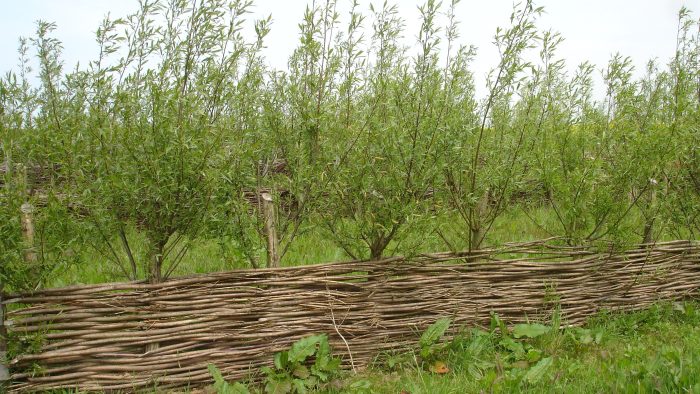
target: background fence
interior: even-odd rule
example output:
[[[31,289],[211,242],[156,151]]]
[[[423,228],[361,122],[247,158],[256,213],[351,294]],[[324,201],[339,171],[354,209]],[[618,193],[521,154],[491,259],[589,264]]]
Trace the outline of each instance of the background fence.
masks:
[[[162,389],[209,384],[208,363],[216,364],[229,379],[247,379],[262,365],[271,364],[273,353],[288,348],[293,341],[313,333],[328,333],[335,352],[342,357],[345,365],[365,366],[383,350],[401,350],[414,345],[423,329],[439,317],[451,317],[456,325],[487,325],[491,310],[513,323],[547,318],[557,303],[566,324],[578,324],[600,310],[630,310],[643,308],[658,300],[680,299],[695,295],[700,287],[700,243],[693,241],[674,241],[617,253],[580,247],[553,246],[544,242],[505,245],[501,248],[470,253],[437,253],[410,258],[396,257],[374,262],[360,261],[274,269],[246,270],[183,278],[154,285],[138,282],[48,289],[29,294],[5,295],[2,304],[6,309],[4,326],[8,331],[11,379],[8,388],[12,391],[42,390],[52,388],[78,388],[82,390],[134,390],[158,386]]]

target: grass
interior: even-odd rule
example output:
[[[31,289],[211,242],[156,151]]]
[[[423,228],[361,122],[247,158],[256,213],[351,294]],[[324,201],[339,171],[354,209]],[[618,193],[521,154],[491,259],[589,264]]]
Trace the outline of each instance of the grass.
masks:
[[[173,277],[231,270],[251,267],[240,248],[233,239],[200,239],[190,243],[188,251],[172,275]],[[486,245],[497,245],[502,243],[528,241],[546,238],[552,235],[543,228],[556,229],[555,216],[550,208],[542,207],[527,207],[527,214],[520,208],[516,207],[500,216],[494,223],[484,243]],[[401,244],[391,243],[388,250],[401,254],[442,251],[452,248],[462,250],[468,247],[463,225],[453,217],[435,217],[429,225],[416,227],[403,239]],[[87,284],[124,281],[125,277],[114,263],[109,258],[106,250],[99,252],[89,246],[84,246],[78,253],[77,262],[67,266],[51,278],[45,287],[58,287],[79,284]],[[313,222],[297,237],[282,260],[282,266],[295,266],[327,262],[349,260],[349,256],[329,239],[319,226],[315,226]],[[142,236],[134,231],[129,231],[129,237],[134,256],[139,260],[145,255]],[[255,255],[261,263],[265,261],[264,244],[262,239]],[[115,251],[123,261],[127,262],[127,256],[119,246],[119,240],[113,240]],[[439,228],[442,233],[450,242],[449,247],[436,231],[430,229]],[[639,236],[632,234],[628,236],[634,243],[639,241]],[[639,220],[632,218],[633,225],[640,229]],[[143,278],[143,266],[139,265],[139,273]],[[668,234],[663,234],[662,239],[669,239]]]
[[[366,392],[379,393],[479,393],[522,392],[545,393],[700,393],[700,304],[696,302],[660,304],[640,312],[602,315],[591,320],[585,329],[566,329],[533,339],[517,339],[513,341],[541,353],[540,360],[549,359],[552,363],[540,374],[531,374],[539,362],[527,362],[527,356],[518,356],[506,346],[500,334],[474,330],[458,336],[449,346],[446,362],[451,371],[443,375],[434,374],[421,367],[418,357],[408,357],[412,362],[395,371],[388,371],[385,365],[380,365],[350,379],[357,386],[367,387]],[[339,393],[347,390],[331,390],[326,392]]]

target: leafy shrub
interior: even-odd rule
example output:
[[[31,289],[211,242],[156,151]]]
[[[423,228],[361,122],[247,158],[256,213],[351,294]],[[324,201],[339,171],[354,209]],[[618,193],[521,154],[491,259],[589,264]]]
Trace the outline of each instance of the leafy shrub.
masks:
[[[446,351],[450,344],[445,342],[439,342],[451,324],[451,320],[447,318],[440,318],[425,330],[419,341],[420,351],[420,356],[424,367],[435,373],[445,373],[450,372],[444,360],[446,355]]]
[[[308,336],[294,343],[289,350],[274,354],[274,368],[264,367],[262,369],[266,376],[265,392],[271,394],[304,393],[311,389],[315,389],[328,382],[337,375],[340,369],[340,359],[332,356],[330,346],[326,334]]]

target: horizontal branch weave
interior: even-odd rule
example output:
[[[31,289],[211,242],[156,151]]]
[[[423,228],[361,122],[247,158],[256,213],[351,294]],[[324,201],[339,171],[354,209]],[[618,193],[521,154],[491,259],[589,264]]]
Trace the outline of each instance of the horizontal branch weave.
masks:
[[[315,333],[328,333],[334,351],[349,365],[349,350],[356,366],[366,366],[382,351],[404,350],[415,345],[423,329],[440,317],[451,317],[457,326],[486,326],[492,310],[511,323],[548,319],[555,304],[559,305],[564,323],[575,326],[600,310],[636,310],[661,300],[675,300],[696,296],[700,285],[700,242],[676,241],[642,246],[622,253],[578,247],[555,246],[543,241],[474,252],[428,254],[410,258],[396,257],[374,262],[358,261],[273,269],[232,271],[177,279],[158,284],[138,282],[66,287],[8,296],[4,299],[11,349],[26,349],[10,361],[11,376],[10,391],[21,392],[74,387],[84,391],[137,390],[156,387],[165,388],[198,387],[212,382],[206,366],[214,363],[229,380],[252,379],[262,365],[270,365],[274,353],[288,348],[297,339]]]

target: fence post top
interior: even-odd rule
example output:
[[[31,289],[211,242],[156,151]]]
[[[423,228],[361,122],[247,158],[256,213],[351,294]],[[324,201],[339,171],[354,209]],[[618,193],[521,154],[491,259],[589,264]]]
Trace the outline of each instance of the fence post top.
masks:
[[[28,202],[26,202],[22,204],[20,208],[21,212],[25,214],[29,214],[33,212],[34,210],[34,209],[33,205]]]

